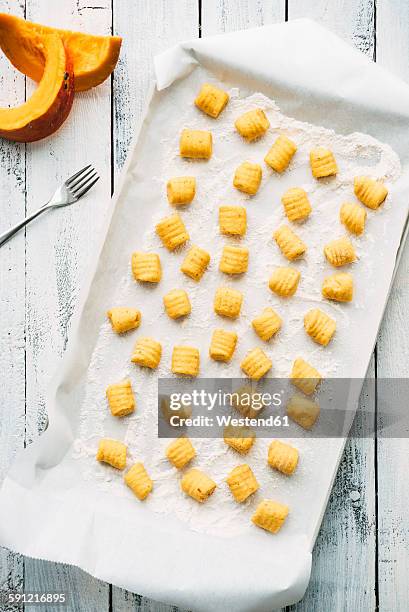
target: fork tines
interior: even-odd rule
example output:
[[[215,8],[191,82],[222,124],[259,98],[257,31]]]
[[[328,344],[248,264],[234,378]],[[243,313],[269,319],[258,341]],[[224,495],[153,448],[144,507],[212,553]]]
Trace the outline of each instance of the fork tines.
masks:
[[[65,185],[74,198],[78,199],[88,192],[91,188],[100,178],[98,174],[92,166],[93,165],[88,165],[82,169],[69,178],[65,181]]]

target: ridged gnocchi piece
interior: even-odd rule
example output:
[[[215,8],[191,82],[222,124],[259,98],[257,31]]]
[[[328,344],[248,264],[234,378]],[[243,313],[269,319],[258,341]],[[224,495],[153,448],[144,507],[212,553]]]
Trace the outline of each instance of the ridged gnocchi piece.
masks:
[[[143,337],[138,339],[135,345],[131,359],[132,362],[144,367],[147,367],[151,369],[156,369],[160,363],[162,352],[162,344],[150,337]]]
[[[222,255],[219,266],[220,271],[231,275],[244,273],[248,270],[249,250],[245,247],[225,246],[222,251]]]
[[[209,83],[202,84],[202,86],[195,100],[195,105],[203,112],[213,118],[217,118],[223,110],[229,101],[229,97],[228,93],[217,87]]]
[[[96,457],[97,461],[106,463],[119,470],[123,470],[126,466],[127,446],[121,442],[117,440],[104,438],[100,440]]]
[[[171,408],[170,401],[170,397],[161,397],[160,403],[161,411],[164,418],[171,425],[171,417],[175,416],[179,419],[183,419],[190,418],[192,414],[192,405],[182,405],[176,409]]]
[[[216,361],[220,361],[227,362],[231,360],[236,347],[238,337],[236,332],[220,329],[216,329],[213,333],[209,350],[210,357]]]
[[[172,354],[172,363],[171,368],[173,373],[176,374],[190,376],[198,376],[200,365],[200,354],[197,348],[189,346],[180,345],[178,346],[174,346]]]
[[[173,289],[166,294],[163,298],[164,305],[167,315],[172,319],[177,319],[184,316],[190,314],[191,310],[191,304],[188,295],[185,290],[179,289]]]
[[[247,112],[240,116],[235,122],[235,126],[240,135],[248,141],[253,141],[263,136],[270,126],[270,123],[265,113],[262,109],[258,108]]]
[[[294,295],[297,290],[301,274],[299,271],[294,268],[284,267],[278,267],[273,272],[269,280],[269,289],[281,297],[290,297]]]
[[[167,447],[166,452],[166,456],[172,465],[178,469],[182,469],[184,467],[196,456],[196,452],[189,438],[185,437],[180,437],[175,440]]]
[[[287,169],[290,163],[292,158],[297,151],[297,147],[294,142],[284,135],[280,135],[276,140],[264,158],[265,163],[271,167],[275,172],[282,173]]]
[[[367,214],[364,208],[357,204],[353,203],[346,202],[342,204],[340,211],[340,220],[343,224],[348,230],[356,235],[361,235],[364,231]]]
[[[183,273],[191,278],[196,281],[199,281],[202,277],[208,266],[210,262],[210,254],[203,249],[195,245],[193,245],[188,252],[182,264],[180,269]]]
[[[324,254],[328,262],[335,267],[340,267],[352,263],[356,260],[356,255],[354,247],[347,235],[338,239],[336,239],[328,243],[324,248]]]
[[[286,410],[287,414],[292,420],[305,429],[308,430],[312,429],[318,418],[320,413],[320,408],[318,404],[310,399],[297,394],[291,398],[287,404]]]
[[[252,447],[255,441],[255,432],[248,427],[242,426],[237,426],[229,425],[224,428],[224,442],[234,450],[240,454],[247,454]]]
[[[212,155],[212,136],[211,132],[198,130],[183,129],[180,138],[180,153],[181,157],[196,159],[209,159]]]
[[[236,502],[240,503],[244,502],[247,498],[258,490],[259,484],[251,468],[246,464],[241,464],[243,465],[236,466],[229,474],[226,481]]]
[[[305,190],[301,188],[290,188],[285,192],[281,198],[285,213],[287,217],[290,221],[301,221],[306,219],[312,211],[312,208]]]
[[[167,184],[167,196],[169,203],[176,206],[191,203],[195,196],[196,190],[196,178],[192,176],[184,176],[180,177],[176,177],[169,180]]]
[[[307,395],[312,395],[323,378],[320,373],[311,365],[302,358],[298,358],[294,361],[290,377],[293,384],[301,391]]]
[[[266,374],[270,370],[272,366],[272,362],[262,349],[257,347],[251,350],[250,350],[242,361],[240,365],[242,370],[250,379],[254,380],[258,380]]]
[[[112,415],[118,417],[122,417],[133,413],[135,409],[135,401],[130,379],[127,379],[123,381],[109,385],[106,390],[106,394],[108,402]]]
[[[165,247],[170,251],[172,251],[184,244],[189,240],[189,235],[181,218],[177,213],[169,216],[160,221],[156,226],[156,232]]]
[[[184,475],[181,481],[181,487],[182,491],[200,503],[205,502],[213,493],[217,487],[216,483],[203,472],[195,468],[193,468]]]
[[[219,223],[220,233],[226,235],[235,235],[242,236],[246,233],[247,225],[247,221],[246,208],[239,206],[219,206]]]
[[[352,301],[354,288],[352,275],[345,273],[336,273],[324,279],[322,287],[322,295],[328,299],[340,302],[348,302]]]
[[[153,488],[153,482],[149,476],[142,462],[137,462],[139,463],[134,464],[125,475],[124,478],[126,484],[141,501],[147,498],[147,497]]]
[[[234,319],[240,315],[243,298],[243,294],[239,291],[228,287],[219,287],[216,292],[214,302],[214,310],[216,314]]]
[[[244,162],[238,166],[235,172],[233,180],[233,186],[240,191],[249,195],[255,195],[259,189],[262,177],[262,170],[260,165],[249,162]]]
[[[376,210],[385,200],[388,194],[388,190],[385,186],[382,181],[376,180],[366,176],[359,176],[354,178],[354,192],[357,198],[366,206],[371,209]]]
[[[161,281],[162,272],[160,259],[158,255],[154,253],[134,252],[132,255],[132,260],[131,265],[134,278],[138,281],[143,282],[157,283]]]
[[[275,534],[281,529],[289,513],[289,507],[276,501],[264,499],[257,507],[256,510],[251,519],[256,526]]]
[[[140,324],[141,320],[141,312],[135,308],[121,307],[114,307],[107,311],[107,315],[111,323],[112,328],[115,332],[119,334],[138,328]]]
[[[231,406],[237,410],[242,416],[252,418],[258,416],[265,407],[263,400],[262,394],[256,392],[252,385],[246,383],[234,391],[231,395]]]
[[[321,178],[336,175],[338,171],[337,163],[333,154],[333,152],[323,147],[319,147],[314,149],[310,151],[310,162],[312,173],[315,178]]]
[[[263,309],[260,315],[253,319],[252,324],[253,328],[257,334],[262,340],[267,341],[271,339],[280,329],[282,325],[282,320],[280,316],[271,307],[267,307]]]
[[[336,321],[319,309],[312,309],[304,316],[304,327],[306,332],[315,342],[324,346],[328,345],[334,334],[336,329]]]
[[[272,468],[277,470],[286,475],[290,475],[293,474],[298,464],[299,456],[298,450],[290,445],[274,439],[269,446],[268,453],[268,463]]]
[[[292,231],[290,227],[282,225],[274,232],[273,237],[285,258],[291,261],[301,257],[306,252],[307,248],[303,241]]]

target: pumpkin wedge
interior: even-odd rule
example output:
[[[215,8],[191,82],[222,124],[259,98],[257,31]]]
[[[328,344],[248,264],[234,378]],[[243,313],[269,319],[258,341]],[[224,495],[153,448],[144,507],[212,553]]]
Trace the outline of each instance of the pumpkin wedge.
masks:
[[[19,142],[32,142],[43,138],[55,132],[66,119],[71,109],[74,95],[74,75],[72,65],[61,38],[56,34],[46,35],[38,45],[38,52],[43,58],[44,68],[41,80],[33,95],[22,105],[12,108],[0,108],[0,137]]]
[[[57,33],[62,39],[73,64],[75,79],[75,91],[82,91],[87,90],[100,84],[109,76],[114,69],[118,59],[122,41],[121,37],[107,36],[96,36],[68,30],[56,29],[27,21],[12,15],[0,13],[0,47],[13,65],[21,72],[38,82],[40,81],[44,68],[43,54],[38,50],[38,43],[43,37],[52,33]]]

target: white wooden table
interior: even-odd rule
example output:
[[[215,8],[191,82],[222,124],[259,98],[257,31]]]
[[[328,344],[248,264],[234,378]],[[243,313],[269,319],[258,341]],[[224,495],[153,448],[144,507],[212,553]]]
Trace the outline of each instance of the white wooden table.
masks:
[[[56,183],[85,162],[93,162],[103,175],[102,198],[96,207],[82,205],[51,214],[30,226],[0,251],[0,476],[4,475],[16,452],[39,436],[47,423],[44,401],[45,387],[67,344],[71,317],[93,243],[127,152],[135,124],[142,111],[152,73],[152,55],[181,40],[308,16],[327,26],[388,69],[409,81],[409,2],[400,0],[61,0],[0,0],[0,10],[43,23],[102,34],[120,34],[124,39],[120,60],[112,81],[77,97],[73,111],[62,132],[43,142],[27,146],[0,141],[0,232],[43,203]],[[349,440],[315,549],[311,584],[303,601],[290,609],[299,612],[332,612],[357,611],[407,612],[409,605],[409,489],[406,482],[409,469],[409,440],[361,439],[359,435]],[[45,591],[69,591],[69,612],[127,612],[133,610],[169,612],[175,608],[150,601],[97,580],[72,567],[25,558],[5,550],[0,550],[0,588]],[[409,376],[409,329],[406,311],[409,306],[409,244],[400,266],[371,365],[373,376]],[[1,57],[0,64],[0,106],[22,103],[33,87]],[[362,415],[354,426],[356,434],[362,426]],[[47,606],[47,612],[62,610]]]

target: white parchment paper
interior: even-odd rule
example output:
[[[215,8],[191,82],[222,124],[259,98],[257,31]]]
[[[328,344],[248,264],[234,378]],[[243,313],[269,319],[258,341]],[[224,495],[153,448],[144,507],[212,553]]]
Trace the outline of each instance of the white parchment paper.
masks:
[[[308,582],[313,544],[345,441],[297,439],[302,459],[299,471],[291,482],[265,470],[259,497],[272,497],[291,505],[291,517],[277,537],[256,529],[248,522],[255,500],[238,509],[230,500],[222,480],[237,460],[218,439],[203,441],[197,467],[213,468],[220,489],[203,507],[183,498],[178,490],[178,476],[162,458],[162,444],[156,440],[156,375],[146,375],[128,362],[136,336],[114,337],[104,317],[111,305],[139,305],[144,315],[139,335],[153,335],[164,343],[164,354],[159,375],[167,375],[172,343],[193,339],[206,355],[209,330],[218,323],[210,311],[215,286],[222,283],[216,268],[223,242],[215,231],[219,204],[241,203],[248,207],[250,262],[247,297],[240,326],[239,356],[256,343],[248,322],[264,305],[286,310],[288,326],[269,349],[274,365],[272,376],[287,376],[292,361],[300,352],[328,376],[364,377],[385,305],[408,208],[408,155],[403,146],[409,134],[409,88],[318,25],[303,20],[184,43],[156,58],[157,87],[130,156],[84,290],[64,360],[50,390],[47,406],[51,420],[47,433],[18,457],[0,492],[0,544],[28,555],[77,565],[97,577],[153,598],[196,610],[263,611],[293,603],[302,597]],[[391,193],[386,206],[369,216],[366,237],[355,242],[360,259],[353,269],[357,284],[356,300],[344,309],[324,304],[323,309],[337,318],[338,332],[329,349],[317,349],[302,332],[302,313],[321,301],[319,287],[327,268],[320,255],[332,229],[335,239],[345,232],[335,224],[340,203],[353,197],[351,186],[354,174],[360,172],[385,178]],[[183,253],[168,256],[153,233],[154,222],[170,213],[164,189],[168,176],[194,173],[198,178],[198,195],[189,209],[181,212],[193,241],[214,254],[211,267],[199,285],[183,285],[194,295],[193,316],[180,327],[162,315],[161,296],[175,285]],[[310,246],[310,262],[300,264],[303,278],[298,297],[287,307],[265,292],[266,280],[274,266],[284,263],[271,239],[272,230],[283,220],[280,194],[294,184],[305,187],[311,197],[314,215],[298,232]],[[283,130],[299,144],[299,161],[282,178],[266,171],[259,194],[251,201],[231,188],[231,171],[244,159],[261,162],[275,135]],[[122,475],[93,460],[98,440],[103,435],[127,441],[132,459],[143,459],[155,479],[155,490],[145,504],[138,503],[122,482]],[[136,286],[130,275],[130,253],[142,247],[160,251],[166,273],[158,295]],[[178,136],[183,127],[212,129],[216,142],[211,162],[184,162],[177,156]],[[119,421],[110,417],[104,398],[105,385],[130,375],[139,403],[135,416]],[[217,124],[192,107],[193,98],[203,80],[220,81],[233,97]],[[265,108],[272,124],[268,135],[250,148],[233,130],[234,117],[255,105]],[[306,162],[310,146],[327,143],[334,150],[341,169],[337,179],[318,185],[312,179]],[[239,357],[224,371],[203,359],[202,375],[238,376]],[[266,441],[262,441],[250,462],[255,469],[265,463]]]

